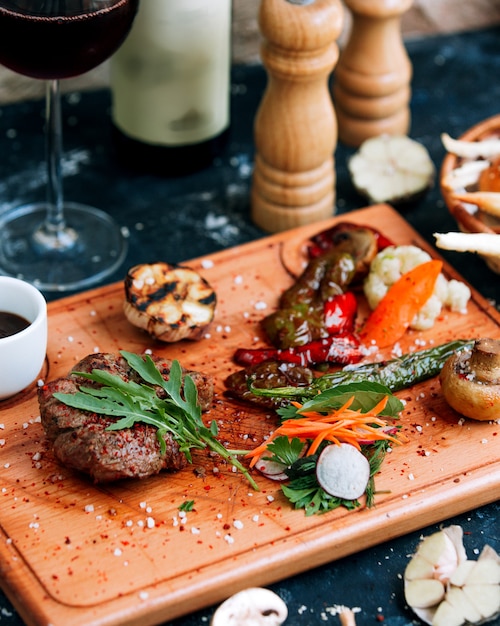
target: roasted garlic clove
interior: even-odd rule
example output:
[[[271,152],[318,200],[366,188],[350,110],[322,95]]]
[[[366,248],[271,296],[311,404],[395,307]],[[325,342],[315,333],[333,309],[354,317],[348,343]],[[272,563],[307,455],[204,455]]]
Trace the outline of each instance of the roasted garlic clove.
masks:
[[[125,281],[125,296],[124,311],[127,318],[132,324],[147,331],[153,338],[166,342],[174,342],[184,339],[200,339],[214,317],[216,304],[216,293],[204,278],[191,268],[159,262],[152,264],[141,264],[133,267],[128,271]]]

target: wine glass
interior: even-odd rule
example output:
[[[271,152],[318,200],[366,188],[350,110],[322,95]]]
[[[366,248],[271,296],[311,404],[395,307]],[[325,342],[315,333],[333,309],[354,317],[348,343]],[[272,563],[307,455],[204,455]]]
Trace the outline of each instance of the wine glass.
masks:
[[[0,0],[0,63],[20,74],[47,81],[46,116],[47,201],[9,209],[0,214],[0,274],[16,276],[34,284],[41,290],[60,291],[81,289],[101,280],[117,269],[124,259],[127,246],[119,227],[108,214],[96,208],[64,200],[61,168],[62,146],[62,131],[59,80],[81,74],[95,67],[112,55],[128,34],[137,10],[139,0]]]

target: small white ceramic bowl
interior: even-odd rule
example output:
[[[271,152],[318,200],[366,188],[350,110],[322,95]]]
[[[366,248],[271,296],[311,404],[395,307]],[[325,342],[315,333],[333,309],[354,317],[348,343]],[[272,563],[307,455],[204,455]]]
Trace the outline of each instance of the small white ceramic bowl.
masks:
[[[26,282],[15,278],[0,276],[0,310],[18,315],[26,319],[30,324],[23,330],[12,335],[0,338],[0,401],[15,395],[27,387],[36,380],[42,368],[45,359],[47,347],[47,305],[44,297],[38,289]]]

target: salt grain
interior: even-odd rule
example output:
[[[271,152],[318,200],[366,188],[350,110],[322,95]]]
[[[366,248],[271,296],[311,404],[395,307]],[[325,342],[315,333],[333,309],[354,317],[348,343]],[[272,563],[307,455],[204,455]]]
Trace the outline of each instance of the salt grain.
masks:
[[[213,267],[214,265],[213,261],[210,259],[205,259],[201,261],[201,265],[204,269],[208,269]]]
[[[234,520],[233,525],[235,528],[240,530],[244,528],[244,524],[239,520]]]
[[[231,535],[227,534],[224,536],[224,540],[230,545],[234,543],[234,539]]]
[[[84,511],[88,513],[93,512],[94,512],[94,506],[90,504],[85,506]]]
[[[254,308],[257,310],[263,310],[267,308],[267,304],[266,303],[262,301],[259,301],[254,304]]]
[[[150,529],[155,527],[155,522],[154,518],[150,517],[148,517],[146,521],[147,527],[147,528],[151,528]]]

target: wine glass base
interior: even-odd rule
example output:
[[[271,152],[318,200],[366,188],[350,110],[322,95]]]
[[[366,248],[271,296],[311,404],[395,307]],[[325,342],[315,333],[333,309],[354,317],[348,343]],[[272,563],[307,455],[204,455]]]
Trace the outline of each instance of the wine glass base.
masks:
[[[78,290],[88,287],[102,280],[114,272],[124,261],[127,250],[127,241],[115,221],[106,213],[98,209],[75,203],[65,203],[63,207],[66,227],[63,233],[57,239],[61,245],[51,245],[47,238],[36,234],[47,215],[47,205],[43,203],[27,205],[0,213],[0,274],[17,277],[33,284],[41,290],[60,292]]]

